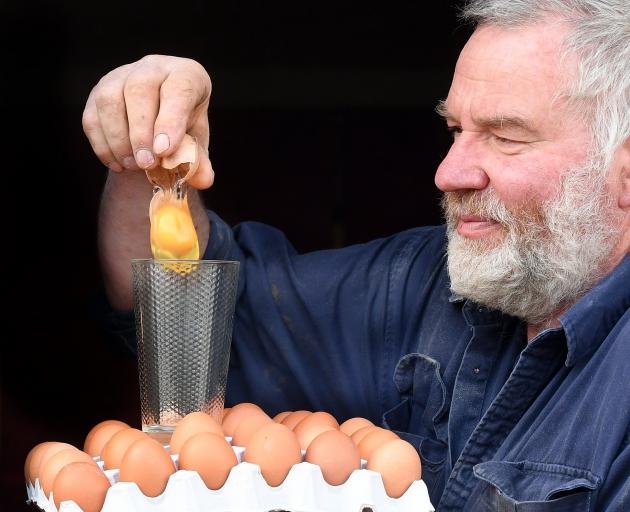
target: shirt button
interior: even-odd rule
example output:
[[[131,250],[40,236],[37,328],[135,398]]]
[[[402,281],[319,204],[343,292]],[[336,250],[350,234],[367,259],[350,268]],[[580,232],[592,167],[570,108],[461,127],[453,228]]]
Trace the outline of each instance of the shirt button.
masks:
[[[479,374],[480,372],[480,368],[476,367],[478,368],[474,368],[473,371],[475,374]]]

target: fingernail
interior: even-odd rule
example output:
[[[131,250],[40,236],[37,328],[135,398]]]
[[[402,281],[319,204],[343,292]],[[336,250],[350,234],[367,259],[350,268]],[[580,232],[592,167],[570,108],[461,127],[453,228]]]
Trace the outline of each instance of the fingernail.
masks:
[[[134,158],[130,156],[123,158],[123,165],[125,168],[129,170],[133,170],[137,168],[137,166],[136,162]]]
[[[154,140],[154,145],[153,150],[154,148],[155,153],[159,154],[165,151],[169,148],[170,144],[170,140],[167,134],[163,133],[159,133]]]
[[[139,149],[136,154],[136,161],[139,166],[144,169],[148,168],[154,163],[154,159],[153,155],[150,150],[144,149]]]
[[[123,169],[122,168],[118,163],[114,162],[110,162],[107,166],[109,170],[119,173],[122,172]]]

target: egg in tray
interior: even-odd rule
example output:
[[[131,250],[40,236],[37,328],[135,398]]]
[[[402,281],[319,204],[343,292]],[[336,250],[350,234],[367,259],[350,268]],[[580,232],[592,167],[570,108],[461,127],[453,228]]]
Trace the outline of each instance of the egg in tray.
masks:
[[[99,423],[88,433],[82,450],[63,442],[41,442],[29,452],[25,464],[28,499],[47,512],[113,512],[138,511],[163,512],[176,510],[251,511],[285,510],[318,511],[433,511],[421,474],[420,460],[414,447],[390,431],[374,425],[365,418],[352,418],[340,424],[328,412],[286,411],[271,418],[255,404],[242,403],[224,410],[221,424],[210,415],[200,412],[189,413],[178,425],[166,447],[145,433],[120,421],[110,420]]]

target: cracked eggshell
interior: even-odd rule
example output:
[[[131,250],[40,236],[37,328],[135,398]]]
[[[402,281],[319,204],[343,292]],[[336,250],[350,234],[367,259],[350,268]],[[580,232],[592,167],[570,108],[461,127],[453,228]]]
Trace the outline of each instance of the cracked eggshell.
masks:
[[[183,139],[175,152],[168,156],[162,157],[160,166],[170,170],[179,167],[182,171],[186,172],[185,180],[188,180],[196,171],[199,165],[199,147],[195,138],[187,134],[185,134]]]

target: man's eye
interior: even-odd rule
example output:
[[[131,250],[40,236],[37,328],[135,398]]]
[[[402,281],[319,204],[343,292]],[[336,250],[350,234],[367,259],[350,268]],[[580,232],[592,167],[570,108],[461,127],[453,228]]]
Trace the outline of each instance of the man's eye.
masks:
[[[509,139],[495,135],[493,135],[494,140],[498,143],[502,145],[514,145],[521,144],[524,142],[511,139]]]
[[[462,132],[462,128],[459,126],[448,126],[447,128],[449,132],[453,138],[454,139]]]

